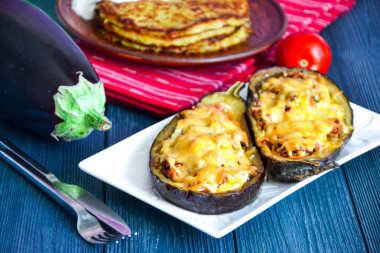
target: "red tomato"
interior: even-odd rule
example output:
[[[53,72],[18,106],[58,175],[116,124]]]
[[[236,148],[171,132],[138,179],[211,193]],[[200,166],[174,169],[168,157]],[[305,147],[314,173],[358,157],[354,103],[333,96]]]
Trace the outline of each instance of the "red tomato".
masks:
[[[318,71],[324,74],[326,74],[330,66],[332,57],[330,48],[327,42],[319,35],[315,33],[309,32],[298,32],[290,35],[281,41],[278,46],[276,53],[276,60],[278,66],[292,67],[302,67],[311,70]]]

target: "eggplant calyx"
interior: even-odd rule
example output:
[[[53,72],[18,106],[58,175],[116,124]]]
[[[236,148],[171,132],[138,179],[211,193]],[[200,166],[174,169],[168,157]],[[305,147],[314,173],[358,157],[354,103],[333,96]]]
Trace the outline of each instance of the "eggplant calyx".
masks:
[[[106,98],[103,85],[101,81],[94,84],[85,79],[82,75],[80,72],[78,84],[71,86],[60,86],[57,93],[54,95],[55,109],[55,114],[64,121],[56,125],[54,131],[50,134],[57,140],[60,138],[67,141],[83,138],[90,134],[94,129],[102,131],[110,130],[112,124],[111,123],[104,114]]]
[[[226,91],[224,92],[228,95],[236,97],[239,97],[239,93],[241,89],[245,86],[245,83],[243,82],[237,81],[239,82],[237,82],[233,85]]]
[[[86,116],[87,124],[93,128],[97,130],[104,131],[106,131],[110,129],[112,125],[110,121],[102,114],[95,111],[91,111],[86,114]]]

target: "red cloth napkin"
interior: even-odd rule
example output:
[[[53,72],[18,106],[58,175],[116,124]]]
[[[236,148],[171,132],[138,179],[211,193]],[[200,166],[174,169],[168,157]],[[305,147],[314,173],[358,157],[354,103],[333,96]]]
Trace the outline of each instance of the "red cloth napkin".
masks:
[[[225,90],[237,81],[246,82],[257,69],[274,64],[275,45],[259,56],[243,60],[202,67],[196,67],[176,68],[153,66],[137,63],[115,58],[86,47],[78,43],[94,67],[104,85],[106,91],[107,101],[149,112],[156,115],[167,116],[194,104],[207,93],[220,90]],[[284,9],[288,18],[288,27],[283,37],[298,31],[306,31],[319,32],[343,13],[347,12],[355,5],[355,0],[276,0]]]

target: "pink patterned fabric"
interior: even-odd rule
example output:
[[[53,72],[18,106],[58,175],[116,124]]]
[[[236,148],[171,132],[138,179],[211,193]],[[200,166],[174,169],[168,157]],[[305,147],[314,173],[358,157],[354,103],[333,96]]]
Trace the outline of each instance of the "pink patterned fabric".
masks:
[[[194,104],[207,93],[220,90],[225,90],[237,81],[248,81],[250,77],[257,69],[274,64],[274,56],[276,44],[258,57],[254,57],[243,60],[202,67],[173,68],[167,67],[151,66],[115,58],[79,44],[93,65],[104,85],[107,97],[107,101],[142,110],[156,115],[167,116]],[[305,31],[319,32],[343,13],[347,12],[355,5],[355,0],[276,0],[284,9],[288,18],[288,27],[283,38],[294,32]]]

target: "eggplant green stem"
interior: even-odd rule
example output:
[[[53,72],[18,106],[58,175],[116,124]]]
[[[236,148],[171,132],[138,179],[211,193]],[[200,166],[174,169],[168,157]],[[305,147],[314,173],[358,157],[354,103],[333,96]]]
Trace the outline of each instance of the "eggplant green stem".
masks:
[[[237,81],[239,82],[237,82],[228,89],[225,93],[232,96],[238,97],[239,95],[240,90],[245,86],[245,83],[243,82]]]
[[[102,131],[110,130],[112,124],[104,114],[106,98],[103,85],[101,81],[95,84],[91,83],[82,76],[82,73],[79,73],[79,79],[77,84],[72,86],[60,86],[57,93],[54,95],[55,109],[55,114],[64,121],[57,125],[51,135],[58,140],[60,138],[67,141],[83,138],[90,134],[94,129]]]
[[[104,131],[108,130],[110,129],[112,125],[110,121],[102,114],[98,112],[94,111],[91,111],[86,115],[87,119],[88,125],[97,130]]]

